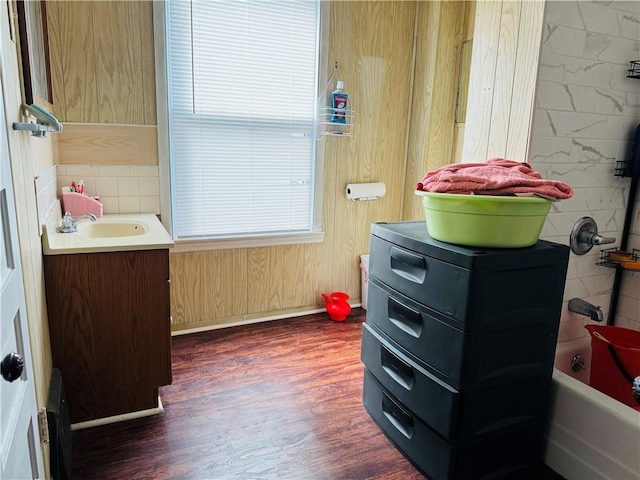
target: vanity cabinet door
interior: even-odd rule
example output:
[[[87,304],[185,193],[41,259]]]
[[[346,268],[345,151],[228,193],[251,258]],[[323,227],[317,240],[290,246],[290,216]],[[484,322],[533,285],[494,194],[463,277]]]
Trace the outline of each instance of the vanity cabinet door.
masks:
[[[67,391],[72,422],[76,422],[157,407],[157,387],[171,383],[171,350],[169,296],[169,270],[168,249],[139,251],[44,256],[45,276],[53,365],[61,370]]]

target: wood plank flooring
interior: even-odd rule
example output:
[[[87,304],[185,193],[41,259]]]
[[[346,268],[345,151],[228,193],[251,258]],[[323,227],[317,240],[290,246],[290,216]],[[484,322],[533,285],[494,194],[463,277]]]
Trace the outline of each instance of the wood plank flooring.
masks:
[[[157,416],[73,432],[73,479],[80,479],[354,479],[420,479],[424,478],[390,443],[362,408],[362,365],[359,358],[363,310],[356,308],[345,323],[331,322],[325,314],[321,314],[177,337],[173,338],[173,384],[159,390],[166,413]],[[544,472],[525,478],[559,478],[543,467]]]

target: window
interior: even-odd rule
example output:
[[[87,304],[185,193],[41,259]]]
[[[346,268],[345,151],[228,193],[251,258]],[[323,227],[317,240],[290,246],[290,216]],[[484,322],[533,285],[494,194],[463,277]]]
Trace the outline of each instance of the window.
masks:
[[[167,76],[172,232],[177,240],[296,234],[314,231],[314,198],[319,30],[319,0],[254,0],[178,1],[166,2]]]

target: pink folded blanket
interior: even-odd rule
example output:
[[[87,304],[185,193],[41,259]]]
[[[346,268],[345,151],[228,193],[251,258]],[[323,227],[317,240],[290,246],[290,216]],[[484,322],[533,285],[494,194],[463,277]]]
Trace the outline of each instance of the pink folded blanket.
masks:
[[[553,200],[567,199],[572,196],[572,189],[568,184],[558,181],[542,179],[540,174],[532,169],[529,164],[499,158],[482,163],[451,164],[426,173],[422,181],[417,184],[417,189],[429,192],[464,194],[493,195],[534,195]]]

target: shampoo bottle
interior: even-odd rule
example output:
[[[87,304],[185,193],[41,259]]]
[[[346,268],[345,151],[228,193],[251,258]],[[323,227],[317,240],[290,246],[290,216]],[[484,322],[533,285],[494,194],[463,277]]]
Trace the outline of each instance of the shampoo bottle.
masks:
[[[344,89],[344,83],[341,81],[337,81],[336,90],[331,93],[331,116],[330,121],[333,123],[339,123],[346,124],[346,114],[348,99],[348,95]]]

